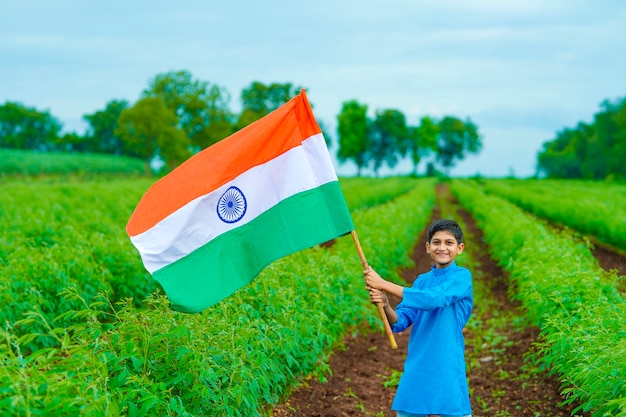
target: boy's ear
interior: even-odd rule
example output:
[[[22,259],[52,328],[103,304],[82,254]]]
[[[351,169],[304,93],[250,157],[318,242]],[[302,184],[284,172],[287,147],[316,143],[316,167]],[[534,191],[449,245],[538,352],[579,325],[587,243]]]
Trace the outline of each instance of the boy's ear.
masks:
[[[461,254],[463,252],[464,248],[464,243],[460,243],[457,248],[457,254]]]

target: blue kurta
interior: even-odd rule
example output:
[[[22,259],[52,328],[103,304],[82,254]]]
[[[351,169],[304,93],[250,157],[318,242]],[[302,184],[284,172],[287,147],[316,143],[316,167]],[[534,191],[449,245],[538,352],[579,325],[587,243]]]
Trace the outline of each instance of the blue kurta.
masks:
[[[469,269],[457,266],[455,261],[447,267],[438,269],[433,266],[432,270],[419,276],[410,288],[404,289],[402,302],[395,308],[399,319],[392,327],[393,332],[401,332],[413,324],[404,369],[392,407],[393,410],[419,414],[444,414],[461,416],[471,414],[471,410],[464,357],[464,340],[462,331],[470,316],[473,304],[472,279]]]

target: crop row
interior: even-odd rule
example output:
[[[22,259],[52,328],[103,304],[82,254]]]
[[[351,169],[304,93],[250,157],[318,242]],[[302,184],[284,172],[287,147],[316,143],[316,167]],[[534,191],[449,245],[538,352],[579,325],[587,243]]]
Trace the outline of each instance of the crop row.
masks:
[[[124,232],[124,227],[132,209],[150,183],[147,179],[122,179],[106,181],[102,179],[94,181],[81,181],[61,182],[54,180],[23,181],[17,180],[4,181],[0,198],[0,321],[13,322],[22,317],[24,313],[35,310],[50,320],[68,310],[82,307],[76,301],[60,298],[58,293],[69,287],[75,287],[80,295],[89,301],[100,292],[106,292],[113,301],[131,297],[140,301],[158,287],[138,261],[136,252]],[[35,325],[22,328],[26,334],[43,330]],[[46,338],[39,338],[38,342],[47,347]]]
[[[123,229],[132,209],[150,183],[147,179],[127,179],[109,180],[101,179],[93,181],[24,181],[16,180],[4,181],[0,198],[0,321],[14,322],[26,312],[36,310],[49,320],[69,310],[82,307],[78,302],[58,297],[58,293],[69,287],[75,287],[84,299],[89,301],[100,292],[106,293],[114,301],[129,298],[139,301],[155,290],[157,286],[138,260],[137,254]],[[43,330],[35,325],[22,328],[26,334]],[[46,338],[39,338],[38,342],[47,347]]]
[[[474,216],[491,250],[491,254],[509,273],[516,290],[514,297],[520,300],[529,320],[542,330],[537,353],[528,357],[532,360],[557,374],[568,402],[577,401],[581,404],[580,408],[597,416],[626,416],[626,336],[626,301],[617,289],[619,278],[616,273],[602,270],[584,242],[565,231],[557,231],[505,199],[485,193],[473,182],[456,180],[452,184],[452,191],[457,198]]]
[[[347,177],[340,180],[341,185],[347,205],[350,211],[360,210],[382,204],[412,189],[415,185],[415,178],[409,177],[389,177],[374,180],[366,177]]]
[[[626,184],[601,182],[562,180],[500,180],[491,179],[482,181],[485,191],[505,198],[525,209],[558,224],[568,226],[585,234],[593,236],[603,242],[626,251]]]
[[[95,235],[113,235],[108,255],[138,257],[124,242],[123,225],[133,205],[126,202],[120,209],[120,199],[137,201],[138,189],[107,203],[98,197],[104,190],[92,184],[77,197],[105,206],[94,214],[70,196],[77,188],[68,189],[66,207],[52,210],[45,200],[38,203],[42,210],[29,209],[34,216],[52,212],[59,216],[50,226],[47,243],[27,244],[46,228],[49,219],[40,221],[26,237],[12,229],[13,237],[23,239],[15,249],[3,241],[1,251],[10,252],[9,264],[19,257],[22,261],[3,266],[2,283],[29,275],[29,281],[22,286],[35,285],[38,277],[60,281],[52,290],[61,290],[63,294],[55,300],[68,307],[56,317],[42,313],[35,298],[32,307],[22,310],[24,319],[7,321],[0,338],[0,413],[15,415],[106,415],[249,416],[265,414],[296,382],[298,377],[315,371],[322,379],[325,374],[325,356],[340,343],[346,331],[365,323],[380,327],[380,322],[363,289],[360,263],[350,236],[339,238],[331,248],[314,247],[274,262],[251,283],[226,300],[198,314],[187,314],[171,311],[166,298],[158,292],[148,296],[140,308],[129,298],[114,303],[110,297],[91,293],[108,294],[108,286],[99,283],[92,292],[85,290],[91,281],[97,282],[102,258],[83,252],[65,255],[63,251],[93,245]],[[368,261],[385,274],[393,276],[398,266],[407,264],[414,238],[429,218],[434,198],[433,181],[414,181],[412,190],[382,205],[351,211]],[[58,263],[58,271],[33,271],[29,264],[48,261]],[[115,279],[132,287],[137,276],[116,275]],[[73,261],[79,266],[64,277],[61,265]],[[3,217],[0,223],[5,231],[12,228]],[[145,280],[145,273],[138,273],[140,287]],[[133,275],[138,261],[127,261],[135,265],[128,269]],[[68,285],[67,276],[74,278],[75,285]],[[21,221],[18,228],[27,228],[27,221]],[[31,352],[31,346],[48,346]],[[91,219],[75,224],[76,218]],[[7,219],[17,219],[14,211]],[[58,252],[45,254],[58,246]],[[27,268],[25,276],[19,267]],[[94,267],[81,267],[82,262]]]
[[[7,149],[0,149],[0,175],[22,175],[27,176],[34,175],[65,174],[80,175],[107,174],[142,175],[146,173],[147,168],[145,163],[139,159],[121,156],[98,154],[74,154],[54,152],[38,153],[30,151]]]

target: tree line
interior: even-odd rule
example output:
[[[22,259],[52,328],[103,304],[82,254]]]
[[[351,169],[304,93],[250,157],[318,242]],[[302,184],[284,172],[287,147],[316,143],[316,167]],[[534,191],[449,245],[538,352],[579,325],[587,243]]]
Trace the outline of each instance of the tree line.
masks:
[[[17,102],[7,102],[0,106],[0,147],[31,150],[42,152],[55,151],[99,153],[137,157],[149,164],[157,158],[163,162],[167,170],[171,170],[195,153],[217,142],[271,112],[299,93],[302,88],[291,83],[276,83],[266,84],[256,81],[243,89],[240,96],[242,108],[238,115],[230,110],[230,94],[224,87],[194,78],[188,70],[161,73],[155,76],[134,104],[118,99],[110,100],[103,109],[82,116],[88,127],[83,135],[73,132],[61,134],[62,124],[48,111],[41,111]],[[396,109],[377,110],[373,118],[368,116],[368,106],[355,100],[343,102],[341,111],[337,118],[338,158],[340,162],[352,161],[358,166],[358,176],[366,167],[378,173],[383,164],[393,169],[403,157],[410,157],[417,175],[417,166],[423,158],[432,154],[433,160],[428,167],[428,174],[436,172],[435,163],[446,171],[469,153],[478,153],[482,146],[477,126],[468,119],[464,121],[454,116],[447,116],[438,121],[428,116],[423,117],[417,127],[408,125],[404,114]],[[328,144],[331,136],[325,130],[323,122],[319,121]]]
[[[390,168],[394,168],[402,157],[408,156],[413,164],[413,174],[417,176],[417,168],[422,158],[434,153],[434,161],[448,173],[457,160],[461,160],[469,153],[478,153],[483,146],[477,127],[469,118],[465,121],[453,116],[447,116],[438,121],[429,116],[422,117],[418,126],[408,125],[404,114],[398,109],[382,109],[376,110],[374,119],[368,117],[368,106],[355,100],[351,100],[343,103],[340,113],[337,118],[339,145],[337,156],[340,161],[352,160],[357,166],[359,176],[363,168],[371,168],[376,174],[384,163]],[[435,164],[430,162],[427,168],[427,175],[435,175]]]
[[[600,111],[594,114],[592,123],[579,122],[576,127],[563,129],[557,133],[555,138],[544,143],[542,149],[538,154],[538,171],[551,178],[570,178],[603,180],[608,179],[626,180],[626,97],[614,101],[606,100],[600,104]]]

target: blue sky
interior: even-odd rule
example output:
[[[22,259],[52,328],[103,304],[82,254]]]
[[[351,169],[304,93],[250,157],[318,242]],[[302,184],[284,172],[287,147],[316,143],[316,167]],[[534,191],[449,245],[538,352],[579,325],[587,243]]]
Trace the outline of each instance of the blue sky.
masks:
[[[602,101],[626,97],[626,2],[619,0],[526,0],[522,1],[452,0],[430,1],[410,0],[226,1],[124,1],[0,0],[0,103],[15,101],[50,112],[63,123],[66,131],[83,131],[82,116],[100,110],[112,99],[125,99],[133,103],[155,75],[172,70],[189,70],[195,78],[225,87],[231,93],[231,110],[239,111],[239,93],[253,81],[291,83],[305,87],[316,116],[335,136],[336,118],[344,101],[355,99],[369,106],[372,116],[376,109],[400,109],[414,126],[422,116],[470,118],[479,128],[484,146],[480,153],[456,164],[451,175],[530,176],[535,172],[536,155],[545,141],[553,139],[558,131],[582,121],[590,122]],[[339,175],[354,175],[354,165],[336,165]],[[411,169],[408,164],[401,164],[396,173]]]

